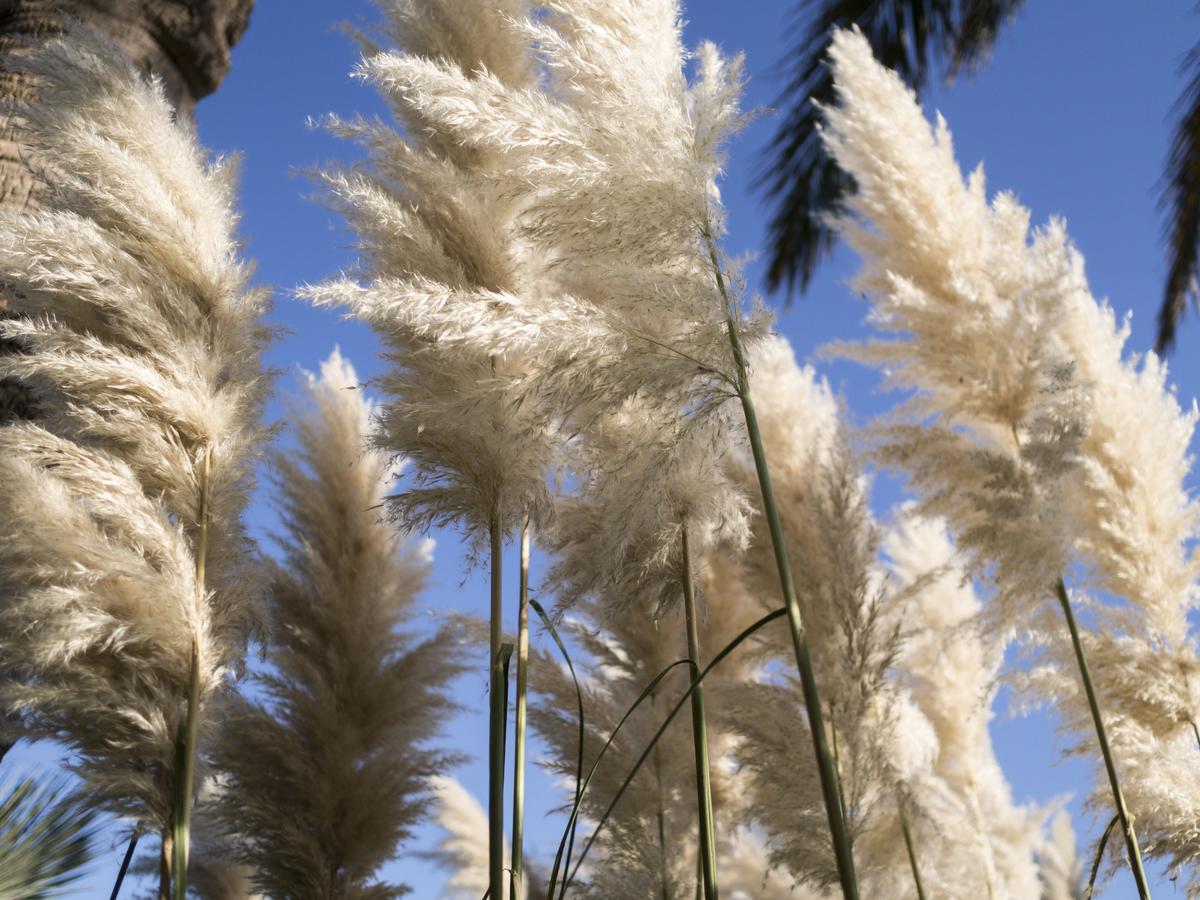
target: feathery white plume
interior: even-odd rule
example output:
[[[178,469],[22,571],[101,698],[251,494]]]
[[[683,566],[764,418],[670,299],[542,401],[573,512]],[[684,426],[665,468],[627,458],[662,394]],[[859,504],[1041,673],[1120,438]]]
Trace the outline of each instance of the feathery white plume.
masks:
[[[274,454],[281,499],[284,560],[274,566],[270,589],[272,628],[267,650],[269,668],[251,679],[266,694],[264,703],[239,696],[229,701],[212,758],[223,779],[218,812],[238,858],[252,869],[255,888],[271,896],[402,895],[404,888],[371,881],[423,814],[428,799],[425,780],[445,766],[446,755],[427,744],[450,709],[443,688],[459,668],[446,633],[420,641],[403,631],[428,567],[380,518],[379,507],[389,484],[389,459],[364,448],[370,407],[358,391],[354,369],[335,351],[307,386],[309,411],[298,418],[296,455]]]
[[[896,383],[919,391],[908,411],[934,417],[934,422],[881,427],[880,457],[909,471],[924,511],[943,516],[979,571],[986,567],[998,591],[983,613],[1002,634],[1020,627],[1032,665],[1024,685],[1062,711],[1072,750],[1092,754],[1091,720],[1058,610],[1046,603],[1067,566],[1080,566],[1096,595],[1083,637],[1128,807],[1149,853],[1196,877],[1196,822],[1200,820],[1200,772],[1194,763],[1196,703],[1192,681],[1198,655],[1187,617],[1195,602],[1196,559],[1187,549],[1196,532],[1196,509],[1183,487],[1196,412],[1182,413],[1157,359],[1122,359],[1127,332],[1088,290],[1081,260],[1058,220],[1029,236],[1029,213],[1006,194],[987,204],[981,171],[963,183],[944,123],[931,130],[912,94],[874,59],[861,34],[840,32],[831,52],[840,105],[827,111],[826,145],[858,185],[839,224],[865,260],[858,284],[872,301],[874,323],[899,337],[854,349],[855,355],[888,369]],[[1097,809],[1111,809],[1110,789],[1100,778],[1092,800]]]
[[[54,173],[37,212],[0,212],[0,274],[14,318],[0,322],[0,336],[22,351],[0,356],[0,377],[19,381],[35,398],[36,420],[0,429],[0,668],[20,674],[0,687],[4,708],[23,710],[25,733],[68,743],[92,802],[158,832],[170,825],[174,805],[176,741],[186,712],[193,651],[197,655],[199,714],[228,671],[240,665],[259,590],[251,550],[239,518],[249,490],[265,383],[259,364],[266,296],[247,287],[249,273],[235,236],[233,166],[208,160],[189,127],[176,121],[158,83],[145,83],[115,47],[80,28],[11,62],[36,80],[36,101],[21,109],[29,142]]]
[[[329,120],[334,132],[359,141],[369,152],[367,167],[328,170],[320,175],[334,203],[358,234],[364,259],[358,279],[339,279],[301,292],[318,303],[339,303],[377,328],[395,364],[377,382],[384,396],[374,443],[384,451],[404,455],[409,476],[405,490],[387,498],[392,514],[405,526],[457,525],[479,543],[489,527],[508,534],[528,514],[538,523],[551,509],[546,481],[552,453],[548,419],[536,404],[518,402],[527,364],[490,345],[450,340],[441,318],[526,304],[543,265],[539,255],[520,238],[515,220],[521,206],[514,182],[499,154],[476,150],[450,137],[415,92],[405,72],[422,72],[468,95],[481,84],[526,87],[534,78],[531,51],[515,33],[512,19],[526,12],[525,0],[465,6],[456,0],[411,0],[380,4],[386,18],[385,33],[398,49],[368,47],[357,74],[379,90],[406,132],[405,137],[380,122]]]
[[[549,3],[543,15],[525,15],[519,4],[496,15],[491,56],[461,40],[433,40],[429,30],[459,20],[436,4],[394,5],[392,33],[404,50],[369,53],[360,72],[379,87],[409,131],[408,143],[377,123],[335,124],[368,144],[375,172],[331,175],[331,184],[366,243],[366,285],[342,280],[305,291],[316,302],[340,303],[377,327],[405,362],[380,384],[394,399],[384,405],[380,445],[412,455],[419,489],[396,502],[402,519],[419,522],[486,521],[499,503],[503,531],[527,513],[545,518],[545,475],[554,455],[546,429],[554,421],[572,435],[631,416],[628,406],[649,404],[661,437],[654,442],[669,471],[700,480],[684,466],[695,454],[685,446],[671,459],[672,441],[730,396],[730,350],[724,322],[730,313],[719,292],[703,233],[718,231],[715,181],[726,136],[739,125],[740,61],[726,64],[708,44],[699,53],[698,78],[687,84],[675,2]],[[762,328],[762,315],[745,322],[748,341]],[[695,523],[700,536],[723,530],[716,522]],[[647,555],[659,559],[668,550],[654,545]],[[630,470],[646,470],[646,460],[633,460]]]

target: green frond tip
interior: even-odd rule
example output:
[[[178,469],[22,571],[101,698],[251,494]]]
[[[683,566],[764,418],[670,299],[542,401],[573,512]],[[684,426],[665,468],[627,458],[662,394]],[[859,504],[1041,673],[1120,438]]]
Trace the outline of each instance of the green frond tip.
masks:
[[[28,900],[61,896],[64,889],[76,881],[93,858],[93,838],[97,831],[95,813],[77,804],[62,781],[22,778],[10,787],[0,787],[0,897],[19,897]]]

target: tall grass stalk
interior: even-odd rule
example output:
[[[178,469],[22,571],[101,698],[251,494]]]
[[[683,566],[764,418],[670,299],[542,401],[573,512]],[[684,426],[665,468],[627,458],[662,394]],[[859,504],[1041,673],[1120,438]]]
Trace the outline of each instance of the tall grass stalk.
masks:
[[[1101,751],[1116,811],[1126,845],[1128,860],[1141,900],[1150,900],[1150,892],[1136,835],[1128,814],[1103,720],[1073,612],[1063,579],[1059,577],[1056,586],[1056,591],[1070,634],[1075,655]]]
[[[506,693],[507,685],[501,682],[502,612],[502,562],[503,540],[498,513],[493,513],[489,522],[490,554],[490,631],[489,654],[490,676],[489,759],[489,883],[490,897],[503,898],[504,866],[504,769],[505,759],[503,733],[507,711],[507,702],[501,706],[500,696]]]
[[[899,816],[903,837],[918,900],[926,900],[926,895],[924,890],[914,846],[911,831],[904,808],[904,803],[902,799],[899,804]]]
[[[710,225],[706,221],[703,232],[717,284],[726,306],[728,334],[736,370],[736,391],[741,403],[775,558],[807,714],[841,889],[845,900],[858,900],[859,895],[850,839],[841,806],[837,774],[828,743],[816,680],[786,549],[782,527],[750,388],[747,362],[741,342],[735,313],[720,264]]]
[[[200,651],[198,638],[194,636],[192,642],[187,715],[181,742],[181,769],[175,773],[178,783],[173,842],[173,895],[176,900],[187,900],[188,864],[190,846],[190,824],[194,787],[196,748],[199,719],[200,693]],[[205,600],[206,565],[208,548],[209,511],[211,483],[212,449],[210,445],[203,450],[200,476],[196,550],[196,604],[198,622],[203,611]]]
[[[700,841],[700,864],[705,900],[717,900],[719,893],[718,888],[710,770],[703,688],[697,685],[691,696],[691,709]],[[688,653],[698,671],[701,665],[699,630],[687,521],[683,521],[681,532],[681,573],[687,637]]]
[[[560,866],[565,874],[570,871],[571,849],[584,794],[602,761],[626,722],[648,697],[654,710],[657,686],[677,667],[686,666],[693,672],[697,669],[691,659],[681,659],[670,664],[657,674],[627,709],[610,733],[594,759],[587,775],[578,780],[574,802],[553,863],[547,897],[554,898]],[[667,878],[665,822],[661,788],[661,769],[656,738],[650,745],[654,758],[655,776],[659,785],[657,818],[662,861],[661,895],[663,900],[667,900],[669,889]],[[542,613],[537,603],[533,602],[532,607],[543,615],[543,620],[554,636],[553,625]],[[565,877],[558,897],[564,898],[567,882]],[[582,723],[582,705],[579,718]]]
[[[530,524],[527,516],[522,525],[520,543],[519,605],[517,643],[516,704],[515,721],[514,756],[513,819],[511,845],[512,860],[511,864],[514,900],[522,895],[525,770],[527,717],[527,693],[529,646],[529,588]]]

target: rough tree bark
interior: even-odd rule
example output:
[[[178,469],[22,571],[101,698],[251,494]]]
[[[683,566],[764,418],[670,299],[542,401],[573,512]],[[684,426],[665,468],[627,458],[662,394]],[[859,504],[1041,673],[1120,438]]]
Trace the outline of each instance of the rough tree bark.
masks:
[[[0,101],[21,98],[27,88],[20,77],[4,64],[4,58],[31,40],[59,33],[68,16],[115,39],[128,53],[136,66],[161,77],[168,95],[182,115],[191,115],[198,100],[216,90],[230,69],[230,51],[247,27],[253,0],[0,0]],[[21,209],[36,201],[37,185],[24,164],[19,121],[0,113],[0,207]]]
[[[109,36],[122,46],[139,69],[160,76],[167,94],[181,116],[192,116],[196,102],[216,90],[230,70],[231,50],[245,32],[254,0],[0,0],[0,104],[25,98],[30,87],[5,61],[29,42],[50,37],[62,30],[68,17]],[[22,142],[20,119],[0,111],[0,209],[21,210],[36,206],[40,185],[29,166],[28,154]],[[37,415],[25,393],[0,379],[0,425],[15,418],[26,419]],[[0,717],[0,760],[12,746],[14,734],[4,729]],[[20,352],[18,348],[0,345],[0,352]],[[0,316],[5,302],[0,294]]]

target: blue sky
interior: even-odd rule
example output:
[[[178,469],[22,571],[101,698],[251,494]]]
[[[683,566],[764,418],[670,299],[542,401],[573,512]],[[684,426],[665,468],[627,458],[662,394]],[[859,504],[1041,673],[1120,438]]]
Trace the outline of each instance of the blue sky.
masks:
[[[1033,212],[1034,223],[1062,215],[1085,258],[1093,290],[1121,313],[1132,312],[1134,351],[1149,349],[1165,269],[1156,188],[1168,148],[1172,106],[1181,88],[1176,67],[1200,30],[1192,2],[1161,0],[1155,4],[1030,0],[981,74],[931,91],[927,105],[942,112],[954,133],[958,158],[966,168],[984,161],[990,190],[1012,190]],[[382,111],[372,92],[347,76],[356,58],[355,46],[336,26],[337,20],[374,20],[366,0],[258,0],[249,31],[234,53],[233,72],[217,94],[198,105],[200,138],[215,151],[243,153],[242,205],[248,254],[258,262],[258,279],[279,289],[275,320],[289,331],[270,353],[270,364],[293,372],[297,365],[312,369],[338,344],[366,378],[378,370],[377,344],[366,329],[288,298],[290,288],[335,274],[352,263],[351,240],[336,215],[310,199],[313,187],[299,172],[330,159],[356,159],[356,149],[306,125],[308,117]],[[777,99],[790,2],[695,0],[685,10],[687,43],[711,38],[728,51],[745,51],[750,78],[747,107],[767,107]],[[994,739],[1018,800],[1039,802],[1083,792],[1087,778],[1079,763],[1057,763],[1052,716],[1000,717],[993,724]],[[856,263],[840,249],[821,271],[806,296],[779,310],[778,326],[805,358],[828,341],[861,335],[866,306],[844,286]],[[769,207],[754,186],[754,172],[776,122],[768,111],[734,143],[722,189],[728,209],[728,250],[734,255],[762,250]],[[459,542],[453,534],[437,534],[437,564],[421,608],[484,611],[486,590],[479,574],[464,576]],[[453,724],[446,740],[476,758],[457,774],[481,798],[485,782],[485,687],[482,675],[464,678],[455,695],[467,709]],[[877,376],[846,363],[818,363],[859,423],[894,402],[877,391]],[[1182,400],[1189,404],[1200,387],[1200,327],[1189,315],[1170,366]],[[535,767],[531,774],[530,846],[534,855],[550,851],[559,819],[546,813],[557,799]],[[439,896],[440,876],[429,862],[410,853],[386,871],[388,878],[407,881],[420,898]],[[106,897],[122,848],[115,846],[76,896]],[[1084,845],[1100,829],[1072,803]],[[269,507],[260,499],[251,514],[259,531],[271,524]],[[428,850],[437,835],[428,827],[419,833],[409,850]],[[1105,896],[1132,897],[1132,884],[1118,877]],[[881,483],[880,512],[898,496],[895,485]],[[760,264],[748,268],[750,287],[763,291]],[[45,763],[43,752],[20,754],[30,767]],[[1171,897],[1177,891],[1165,880],[1158,894]]]

